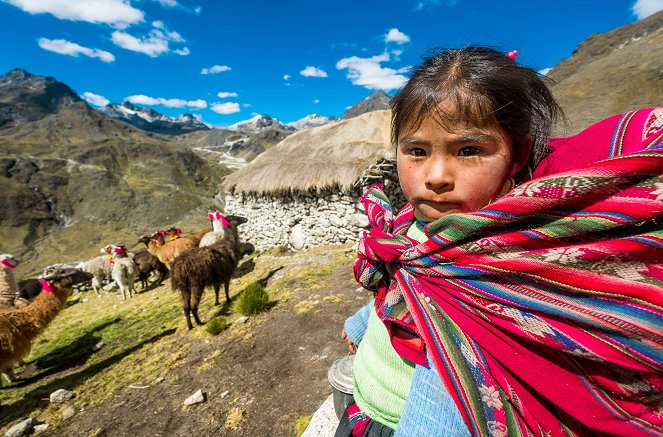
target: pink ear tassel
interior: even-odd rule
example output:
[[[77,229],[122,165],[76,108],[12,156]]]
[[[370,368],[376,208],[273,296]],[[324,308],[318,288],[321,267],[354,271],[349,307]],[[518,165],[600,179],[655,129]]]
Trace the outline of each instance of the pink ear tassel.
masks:
[[[166,235],[166,231],[162,229],[159,229],[157,232],[158,235],[164,236]]]
[[[223,217],[219,210],[218,209],[215,213],[216,217],[218,220],[222,220],[222,216]]]
[[[225,217],[221,216],[220,220],[222,224],[223,227],[226,228],[229,226],[229,222],[228,221]]]
[[[515,61],[516,58],[518,54],[518,52],[516,49],[505,54],[506,57],[510,59]]]
[[[208,219],[211,221],[215,220],[214,219],[214,214],[210,212],[209,214],[208,212]]]
[[[182,233],[181,229],[176,229],[176,234],[178,237],[181,236],[181,232]]]
[[[46,293],[51,293],[53,292],[53,288],[51,284],[46,280],[42,278],[40,278],[39,281],[42,287],[42,291],[43,291]]]
[[[125,249],[124,245],[123,247],[117,247],[114,249],[114,253],[116,254],[120,254],[124,253]]]

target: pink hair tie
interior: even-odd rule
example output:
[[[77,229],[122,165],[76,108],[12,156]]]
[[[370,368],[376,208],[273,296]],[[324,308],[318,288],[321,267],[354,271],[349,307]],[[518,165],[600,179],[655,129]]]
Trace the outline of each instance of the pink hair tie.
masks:
[[[518,52],[516,49],[505,54],[506,57],[514,61],[515,61],[516,58],[518,54]]]
[[[51,293],[53,292],[53,288],[51,284],[46,280],[42,278],[40,278],[39,281],[42,287],[42,291],[43,291],[46,293]]]

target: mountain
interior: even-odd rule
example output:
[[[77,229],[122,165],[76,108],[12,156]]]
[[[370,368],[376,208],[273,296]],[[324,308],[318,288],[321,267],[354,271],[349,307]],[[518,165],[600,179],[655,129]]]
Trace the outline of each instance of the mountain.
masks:
[[[0,129],[21,125],[41,119],[82,101],[77,93],[66,85],[57,81],[51,77],[35,76],[22,69],[15,69],[0,77]]]
[[[0,252],[13,254],[22,260],[20,276],[36,273],[49,263],[76,260],[97,255],[100,247],[109,243],[122,243],[134,248],[138,236],[162,226],[179,225],[186,231],[207,225],[206,210],[219,206],[214,198],[223,177],[229,173],[228,168],[162,136],[140,130],[110,118],[89,106],[64,84],[54,80],[15,70],[0,78],[0,101],[5,114],[11,114],[0,130],[0,215]]]
[[[98,109],[103,113],[112,118],[126,122],[138,128],[146,131],[169,135],[176,135],[194,131],[211,129],[206,124],[198,120],[191,114],[186,113],[176,118],[169,117],[149,108],[139,107],[125,101],[122,104],[114,103]]]
[[[663,11],[639,21],[623,26],[607,33],[591,35],[579,45],[568,60],[563,60],[547,74],[556,83],[551,87],[554,94],[570,123],[558,125],[555,133],[560,136],[576,133],[585,127],[608,116],[643,107],[663,105]]]
[[[229,130],[251,132],[259,132],[268,129],[277,129],[287,131],[294,131],[295,129],[280,122],[280,121],[265,114],[261,115],[259,114],[248,120],[238,122],[228,127]]]
[[[390,98],[385,94],[383,90],[378,90],[366,98],[354,105],[345,112],[341,119],[349,119],[365,113],[380,110],[390,109],[390,103],[389,105]]]
[[[293,128],[297,130],[301,130],[324,125],[331,123],[338,120],[338,118],[332,116],[330,117],[322,116],[315,114],[310,114],[310,115],[290,123],[288,123],[285,125]]]

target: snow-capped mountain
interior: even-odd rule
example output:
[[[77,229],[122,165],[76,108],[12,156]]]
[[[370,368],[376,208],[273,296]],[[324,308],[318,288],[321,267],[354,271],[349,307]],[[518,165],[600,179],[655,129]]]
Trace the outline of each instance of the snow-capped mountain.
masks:
[[[311,114],[303,118],[287,124],[289,126],[297,130],[301,130],[324,125],[331,123],[338,120],[338,118],[331,116],[332,117],[321,116],[317,114]]]
[[[227,129],[237,131],[260,132],[269,129],[276,129],[288,131],[294,131],[295,128],[286,125],[266,114],[261,115],[259,114],[248,120],[238,122],[228,127]]]
[[[208,130],[209,126],[197,119],[194,115],[186,113],[176,118],[166,116],[149,108],[139,107],[125,101],[121,104],[113,103],[99,109],[104,114],[115,119],[121,120],[147,131],[164,134],[172,135],[176,135],[199,130]]]

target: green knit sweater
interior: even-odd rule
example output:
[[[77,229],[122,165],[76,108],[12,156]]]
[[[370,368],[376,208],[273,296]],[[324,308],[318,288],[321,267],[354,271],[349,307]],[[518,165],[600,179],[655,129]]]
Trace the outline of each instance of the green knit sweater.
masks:
[[[387,329],[379,318],[373,307],[369,316],[366,332],[362,339],[353,364],[353,371],[354,399],[359,408],[373,420],[395,429],[404,407],[409,392],[415,364],[399,356],[392,347]],[[425,235],[420,224],[417,223],[408,230],[407,235],[419,241],[425,240]]]

